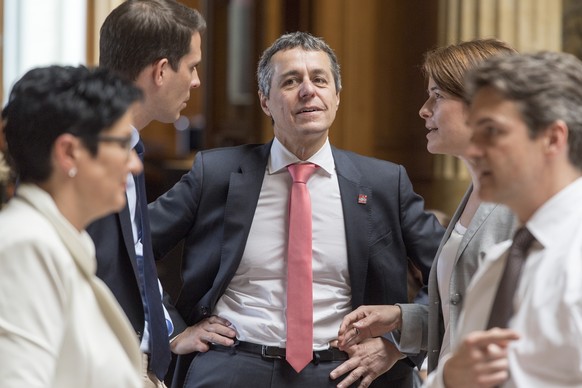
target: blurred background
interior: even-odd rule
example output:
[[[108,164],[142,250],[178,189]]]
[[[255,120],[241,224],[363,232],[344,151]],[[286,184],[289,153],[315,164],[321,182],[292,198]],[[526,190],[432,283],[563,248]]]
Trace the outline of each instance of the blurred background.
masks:
[[[568,51],[582,56],[582,0],[180,0],[184,4],[199,10],[208,21],[208,29],[203,38],[203,63],[200,69],[202,86],[193,92],[188,106],[174,125],[151,124],[142,133],[147,149],[146,168],[149,200],[153,200],[172,185],[190,167],[196,151],[206,148],[270,141],[272,134],[271,124],[260,109],[256,91],[255,68],[261,52],[284,32],[302,30],[324,38],[336,52],[342,67],[343,85],[340,108],[330,134],[333,145],[367,155],[396,162],[405,166],[417,192],[424,197],[429,208],[452,213],[470,181],[467,173],[456,158],[430,155],[426,150],[424,121],[419,118],[418,111],[426,96],[426,83],[419,69],[425,52],[434,47],[479,37],[496,37],[507,41],[522,52],[543,49]],[[13,82],[31,67],[55,63],[96,65],[98,57],[98,30],[105,16],[122,1],[108,0],[0,0],[0,25],[2,48],[0,64],[2,105]],[[10,185],[4,186],[2,200],[10,196]]]

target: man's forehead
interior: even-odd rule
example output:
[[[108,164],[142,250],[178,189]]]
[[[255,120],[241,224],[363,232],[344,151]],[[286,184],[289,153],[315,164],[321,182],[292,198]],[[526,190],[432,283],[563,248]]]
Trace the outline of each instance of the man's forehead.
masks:
[[[202,56],[201,45],[201,34],[197,31],[192,34],[189,51],[185,54],[184,54],[180,60],[184,60],[186,58],[193,61],[200,61]]]
[[[469,106],[469,110],[470,114],[480,111],[485,108],[491,109],[497,107],[507,101],[507,100],[499,91],[494,88],[490,86],[486,86],[478,89],[474,94],[470,102]]]
[[[518,102],[507,97],[498,90],[492,87],[487,87],[478,90],[473,97],[469,106],[467,122],[470,126],[476,126],[494,123],[502,124],[512,120],[518,119],[519,121],[523,121],[523,117]]]
[[[294,68],[303,68],[307,64],[309,71],[322,71],[331,73],[331,63],[328,56],[324,51],[318,50],[306,50],[299,47],[279,51],[272,56],[271,62],[276,73],[286,72]]]
[[[308,50],[298,46],[299,47],[288,48],[280,50],[275,53],[271,59],[272,62],[284,60],[296,59],[305,58],[317,58],[317,60],[324,60],[330,64],[328,55],[322,50]]]

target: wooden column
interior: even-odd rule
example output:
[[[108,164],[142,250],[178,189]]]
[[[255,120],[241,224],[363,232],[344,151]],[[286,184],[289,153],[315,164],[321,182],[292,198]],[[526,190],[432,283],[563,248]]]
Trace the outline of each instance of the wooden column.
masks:
[[[272,44],[281,34],[283,29],[282,10],[282,4],[281,0],[272,0],[268,1],[262,2],[259,4],[262,8],[262,16],[261,20],[264,31],[258,52],[259,50],[260,53]],[[260,119],[261,127],[260,141],[264,143],[270,141],[273,137],[273,126],[270,118],[261,111]]]
[[[87,0],[87,64],[93,66],[98,64],[99,52],[99,30],[104,20],[111,11],[123,2],[123,0]]]

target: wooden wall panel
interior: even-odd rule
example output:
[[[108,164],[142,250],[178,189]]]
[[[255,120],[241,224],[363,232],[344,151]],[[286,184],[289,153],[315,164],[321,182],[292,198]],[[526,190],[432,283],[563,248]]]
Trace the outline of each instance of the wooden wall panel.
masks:
[[[430,186],[433,158],[426,150],[426,144],[424,124],[418,115],[418,111],[426,96],[426,85],[420,70],[424,52],[437,44],[437,31],[438,2],[428,2],[421,0],[370,0],[363,2],[348,0],[319,0],[314,10],[315,15],[313,33],[323,37],[334,48],[342,66],[343,87],[338,115],[330,133],[332,144],[367,155],[400,163],[405,166],[418,191],[430,201]]]
[[[378,105],[373,102],[377,79],[377,56],[378,36],[375,23],[371,22],[377,14],[378,6],[378,1],[357,2],[351,1],[340,1],[338,8],[343,13],[338,18],[343,21],[343,27],[340,35],[334,38],[332,34],[325,31],[319,31],[317,26],[314,26],[314,33],[325,38],[333,48],[340,47],[338,58],[342,67],[342,81],[343,87],[340,97],[340,105],[339,114],[331,131],[331,139],[337,146],[365,154],[370,154],[374,148],[374,123]],[[326,12],[321,14],[326,17],[331,16]],[[334,46],[334,41],[338,42],[340,46]]]

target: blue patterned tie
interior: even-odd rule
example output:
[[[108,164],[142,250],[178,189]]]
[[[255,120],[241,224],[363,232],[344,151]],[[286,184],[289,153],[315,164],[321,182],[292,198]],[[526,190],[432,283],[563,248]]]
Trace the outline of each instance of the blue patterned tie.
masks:
[[[143,256],[136,256],[140,279],[141,291],[144,302],[144,311],[148,325],[150,337],[150,353],[149,368],[162,381],[168,369],[171,357],[168,332],[160,295],[156,268],[151,244],[146,192],[144,172],[135,177],[136,187],[136,218],[138,226],[138,236],[142,243],[143,249]],[[135,150],[142,161],[144,149],[141,139],[136,146]]]

